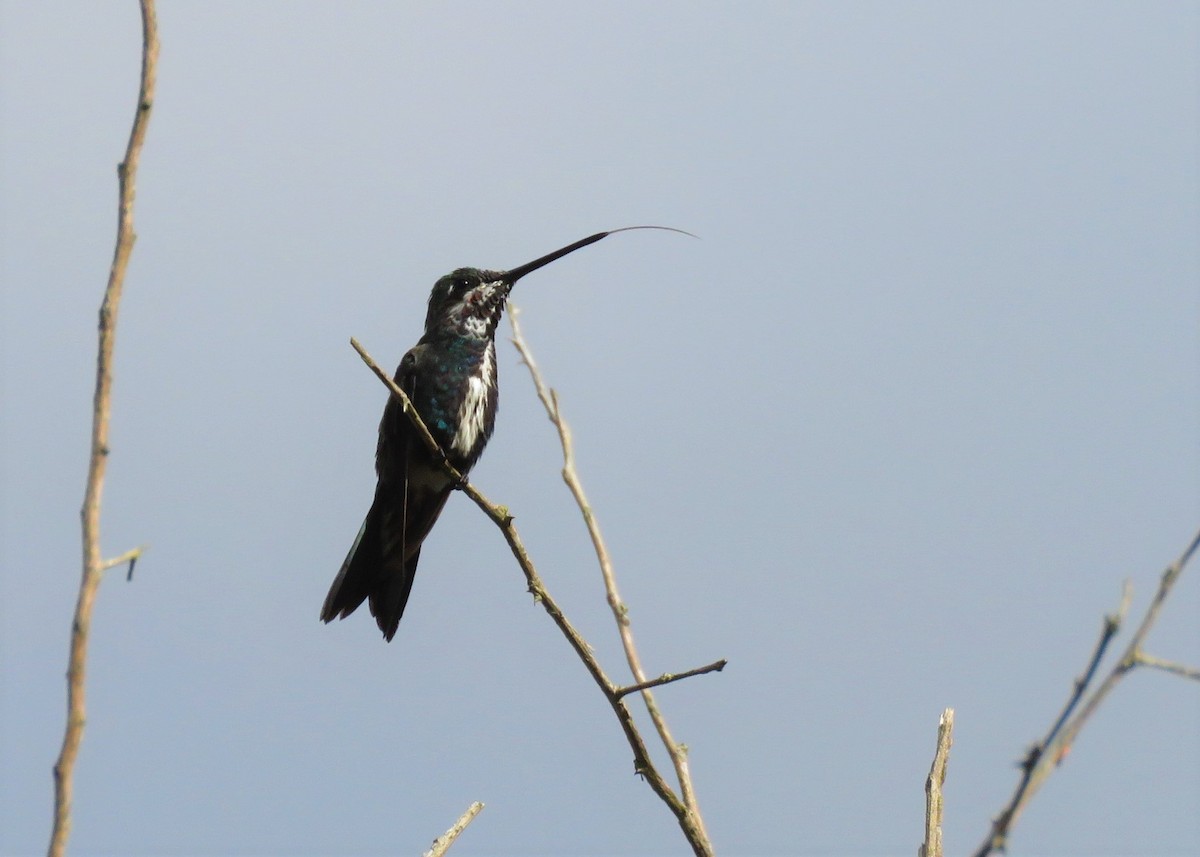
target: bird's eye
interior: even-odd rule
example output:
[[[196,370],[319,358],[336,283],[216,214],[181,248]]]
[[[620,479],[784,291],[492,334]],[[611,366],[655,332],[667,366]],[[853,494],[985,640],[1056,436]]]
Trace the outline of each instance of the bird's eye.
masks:
[[[455,277],[451,283],[451,293],[461,294],[470,288],[470,282],[464,277]]]

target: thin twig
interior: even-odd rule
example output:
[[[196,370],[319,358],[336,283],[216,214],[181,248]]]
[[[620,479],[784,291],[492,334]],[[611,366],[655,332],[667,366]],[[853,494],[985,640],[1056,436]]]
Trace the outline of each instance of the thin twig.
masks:
[[[127,579],[132,577],[133,569],[136,563],[140,558],[145,549],[145,546],[139,546],[122,554],[104,561],[100,567],[101,571],[107,571],[124,564],[128,563],[129,567]]]
[[[654,765],[631,713],[624,701],[617,696],[617,686],[610,680],[593,654],[590,646],[569,621],[543,583],[513,523],[513,517],[505,506],[494,504],[452,467],[434,441],[432,450],[447,473],[461,489],[500,529],[526,579],[528,590],[556,624],[605,696],[620,724],[633,753],[635,773],[645,778],[654,792],[668,805],[697,854],[711,855],[711,845],[705,852],[698,843],[708,843],[702,829],[697,827],[691,814]],[[403,406],[406,414],[422,436],[432,438],[404,391],[384,372],[362,346],[351,340],[361,358]]]
[[[1137,666],[1144,666],[1168,672],[1195,680],[1200,680],[1200,669],[1177,662],[1158,658],[1138,651],[1135,657]]]
[[[942,714],[939,723],[936,752],[925,786],[926,796],[925,838],[919,849],[919,857],[943,857],[942,835],[943,803],[942,790],[945,781],[949,752],[952,745],[954,714],[953,708],[946,708]]]
[[[1131,581],[1126,580],[1123,586],[1121,599],[1117,611],[1104,617],[1100,638],[1084,674],[1075,680],[1073,691],[1065,707],[1039,747],[1043,749],[1051,744],[1060,732],[1090,684],[1094,676],[1111,640],[1116,636],[1128,613],[1133,593]]]
[[[712,672],[720,672],[727,664],[727,659],[720,660],[704,666],[678,673],[665,673],[657,678],[620,688],[616,692],[618,698],[636,692],[679,681],[688,678]]]
[[[430,849],[425,852],[421,857],[442,857],[459,836],[484,807],[482,802],[477,801],[472,803],[459,819],[441,836],[434,840]]]
[[[1077,680],[1070,700],[1046,737],[1031,747],[1021,764],[1022,777],[1015,792],[1006,805],[993,820],[989,834],[974,853],[974,857],[983,857],[1005,849],[1011,829],[1027,804],[1043,783],[1067,755],[1080,731],[1124,675],[1143,662],[1142,647],[1146,637],[1157,621],[1163,605],[1185,567],[1200,545],[1200,530],[1182,553],[1162,574],[1159,586],[1143,618],[1120,659],[1097,688],[1085,699],[1085,692],[1110,641],[1116,635],[1128,609],[1131,596],[1130,585],[1126,583],[1118,613],[1106,617],[1102,634],[1084,675]]]
[[[712,848],[699,807],[689,768],[686,746],[675,741],[650,689],[654,685],[646,677],[635,642],[627,608],[619,593],[612,564],[595,514],[588,501],[575,467],[571,431],[560,410],[556,393],[545,384],[530,350],[521,333],[517,308],[510,304],[509,313],[513,343],[530,373],[538,395],[551,421],[558,431],[564,459],[562,476],[580,509],[593,544],[603,579],[609,605],[615,620],[628,665],[637,685],[644,685],[640,692],[647,710],[674,767],[682,798],[693,825],[701,838],[693,844],[698,853],[711,853]]]
[[[62,747],[54,768],[55,800],[53,827],[48,849],[50,857],[64,855],[71,825],[74,768],[82,738],[86,716],[85,680],[89,632],[95,598],[104,568],[100,545],[100,508],[107,460],[111,399],[113,354],[117,317],[127,266],[135,239],[133,216],[137,169],[153,103],[159,47],[154,0],[141,0],[143,39],[140,92],[124,159],[118,167],[119,215],[114,255],[99,315],[97,367],[90,456],[84,502],[81,511],[82,541],[82,577],[72,625],[68,671],[67,718]]]
[[[1020,764],[1022,776],[1008,804],[994,820],[991,834],[976,853],[976,857],[984,857],[993,850],[1002,850],[1005,846],[1007,835],[1027,803],[1051,770],[1041,763],[1048,758],[1047,751],[1059,736],[1063,727],[1085,693],[1109,645],[1118,632],[1126,616],[1132,597],[1132,586],[1127,580],[1123,587],[1121,600],[1116,613],[1105,615],[1101,632],[1084,672],[1074,680],[1072,691],[1063,709],[1043,739],[1031,746]]]

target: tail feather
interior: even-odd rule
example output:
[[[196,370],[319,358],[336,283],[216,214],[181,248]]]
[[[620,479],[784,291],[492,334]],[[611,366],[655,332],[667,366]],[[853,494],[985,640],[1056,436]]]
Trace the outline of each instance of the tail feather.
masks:
[[[405,538],[387,538],[385,533],[394,517],[386,513],[391,508],[386,497],[377,496],[326,597],[319,617],[326,623],[349,616],[365,601],[369,601],[369,609],[387,640],[392,641],[411,591],[420,552],[420,541],[414,545]],[[429,530],[427,524],[416,535],[423,539]]]
[[[369,594],[369,608],[386,640],[390,642],[395,635],[411,591],[420,554],[419,545],[404,563],[402,568],[386,569]]]
[[[327,623],[336,618],[344,618],[352,613],[369,595],[378,566],[378,536],[372,513],[368,513],[328,593],[322,608],[320,619]]]

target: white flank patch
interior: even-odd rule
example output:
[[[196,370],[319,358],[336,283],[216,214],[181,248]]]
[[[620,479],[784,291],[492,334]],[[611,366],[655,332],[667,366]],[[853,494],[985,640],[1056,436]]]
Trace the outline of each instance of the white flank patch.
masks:
[[[451,448],[466,456],[485,432],[486,402],[489,391],[494,387],[494,372],[495,364],[494,343],[488,343],[482,361],[482,374],[478,377],[471,377],[466,394],[458,416],[458,429]]]

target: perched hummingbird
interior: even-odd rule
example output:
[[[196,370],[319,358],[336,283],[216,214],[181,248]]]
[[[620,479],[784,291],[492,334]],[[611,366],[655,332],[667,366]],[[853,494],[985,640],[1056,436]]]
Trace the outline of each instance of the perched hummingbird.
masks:
[[[646,228],[675,230],[665,227],[629,227],[595,234],[506,272],[463,267],[437,280],[430,295],[423,337],[403,357],[393,379],[406,393],[452,465],[465,476],[478,460],[493,431],[498,395],[494,334],[513,285],[525,275],[616,232]],[[455,485],[418,436],[399,402],[389,397],[380,425],[376,454],[377,483],[373,503],[333,583],[322,608],[321,619],[327,622],[350,615],[365,600],[388,642],[393,638],[409,596],[422,545]]]

